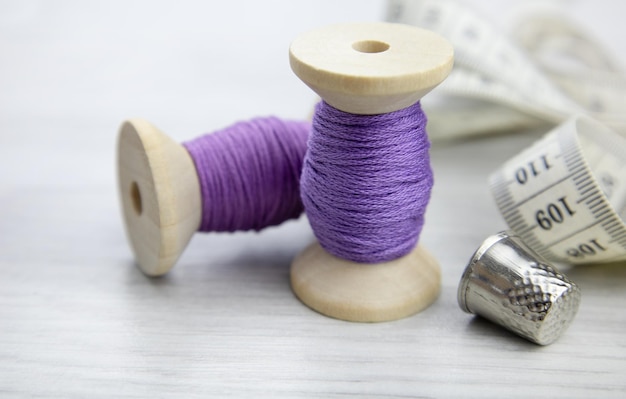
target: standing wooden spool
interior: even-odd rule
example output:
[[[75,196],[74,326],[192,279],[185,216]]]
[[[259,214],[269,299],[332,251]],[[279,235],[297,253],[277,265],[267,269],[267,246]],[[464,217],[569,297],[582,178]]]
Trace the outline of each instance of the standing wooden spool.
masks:
[[[302,34],[290,46],[290,65],[295,74],[329,104],[344,112],[360,115],[373,115],[393,112],[407,107],[415,103],[447,77],[453,65],[453,48],[448,41],[434,33],[411,26],[386,23],[355,23],[330,26]],[[410,253],[398,259],[378,264],[362,264],[339,258],[326,252],[318,243],[314,243],[302,252],[294,261],[291,268],[291,282],[294,292],[305,304],[323,314],[339,319],[363,322],[373,322],[399,319],[423,310],[437,298],[440,290],[440,270],[437,261],[419,245]]]

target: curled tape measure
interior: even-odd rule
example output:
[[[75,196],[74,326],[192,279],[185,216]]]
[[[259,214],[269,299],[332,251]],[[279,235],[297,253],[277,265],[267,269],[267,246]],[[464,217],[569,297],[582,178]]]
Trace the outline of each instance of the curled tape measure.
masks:
[[[496,172],[490,176],[490,188],[500,210],[510,228],[538,253],[547,259],[571,264],[600,263],[626,260],[626,146],[626,140],[602,124],[588,117],[581,116],[570,119],[550,132],[542,139],[507,162]]]
[[[433,139],[458,137],[548,124],[553,126],[564,121],[572,115],[584,114],[592,117],[622,134],[626,134],[626,118],[621,110],[626,109],[626,75],[615,66],[617,62],[611,59],[598,43],[577,26],[565,20],[562,15],[557,18],[535,17],[524,20],[510,38],[472,10],[456,2],[443,0],[389,0],[388,5],[387,20],[418,26],[437,32],[451,41],[455,49],[455,67],[446,81],[439,87],[437,92],[456,99],[470,99],[478,103],[479,111],[468,114],[466,103],[455,111],[447,98],[442,107],[425,104]],[[510,108],[503,119],[503,107]],[[577,68],[570,68],[573,63]]]

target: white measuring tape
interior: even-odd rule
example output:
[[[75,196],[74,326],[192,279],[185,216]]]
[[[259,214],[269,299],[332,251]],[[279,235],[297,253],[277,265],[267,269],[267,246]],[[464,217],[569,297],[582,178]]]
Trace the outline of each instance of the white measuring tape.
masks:
[[[452,42],[455,49],[455,66],[450,75],[436,91],[450,97],[474,100],[474,104],[464,104],[456,110],[449,99],[445,99],[445,106],[431,108],[425,103],[426,112],[429,116],[429,129],[433,140],[501,131],[544,124],[558,124],[573,115],[586,114],[602,122],[622,134],[626,133],[626,77],[602,48],[581,29],[561,17],[534,17],[523,21],[511,39],[473,11],[455,2],[443,0],[390,0],[388,4],[387,20],[414,25],[437,32]]]
[[[626,150],[626,139],[593,119],[581,116],[572,118],[559,126],[533,145],[508,161],[490,177],[490,187],[500,210],[510,228],[516,233],[532,248],[546,259],[573,264],[612,262],[626,260]]]

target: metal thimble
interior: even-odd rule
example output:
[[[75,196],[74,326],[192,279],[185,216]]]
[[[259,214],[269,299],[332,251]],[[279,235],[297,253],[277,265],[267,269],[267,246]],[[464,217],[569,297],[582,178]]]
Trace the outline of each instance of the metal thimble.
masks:
[[[458,291],[458,304],[464,311],[482,316],[539,345],[546,345],[555,341],[568,327],[577,313],[580,301],[580,290],[575,284],[525,245],[521,239],[509,232],[501,232],[486,239],[472,257],[461,279]]]

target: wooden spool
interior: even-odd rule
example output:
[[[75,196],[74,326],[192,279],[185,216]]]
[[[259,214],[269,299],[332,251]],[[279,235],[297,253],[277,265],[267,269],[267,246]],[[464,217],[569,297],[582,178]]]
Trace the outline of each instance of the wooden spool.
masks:
[[[328,103],[339,110],[353,114],[368,115],[393,112],[407,107],[415,103],[447,77],[453,65],[453,49],[450,43],[435,33],[411,26],[386,23],[355,23],[329,26],[303,34],[294,40],[290,48],[290,65],[295,74]],[[291,282],[294,292],[306,305],[325,315],[344,320],[363,322],[387,321],[402,318],[418,312],[429,306],[438,296],[440,289],[440,270],[437,261],[419,245],[410,253],[398,259],[378,264],[362,264],[338,258],[326,252],[318,243],[314,243],[297,256],[291,267]]]
[[[144,273],[150,276],[159,276],[165,274],[172,268],[199,227],[201,222],[202,212],[200,186],[194,163],[187,150],[145,120],[133,119],[124,122],[119,130],[117,156],[118,172],[118,186],[127,236],[133,250],[137,264]]]

